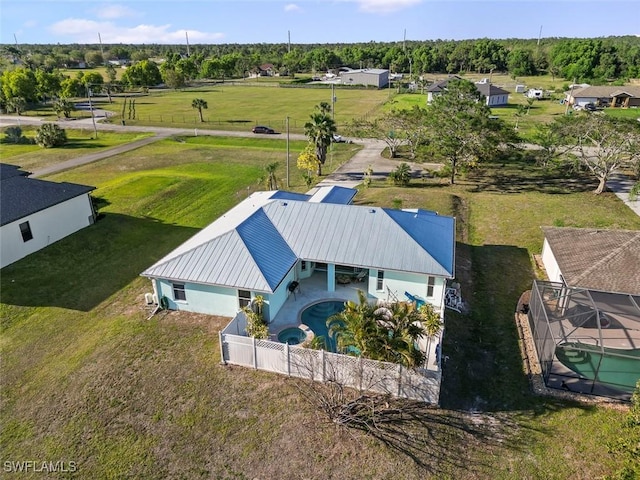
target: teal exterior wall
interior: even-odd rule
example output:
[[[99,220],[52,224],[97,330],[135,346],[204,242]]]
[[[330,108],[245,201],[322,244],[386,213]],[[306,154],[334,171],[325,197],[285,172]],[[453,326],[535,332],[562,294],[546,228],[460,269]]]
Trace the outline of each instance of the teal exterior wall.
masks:
[[[166,297],[168,301],[170,309],[209,314],[233,317],[239,311],[239,307],[236,289],[217,286],[196,284],[192,283],[185,283],[186,301],[174,301],[173,286],[172,282],[158,279],[156,283],[158,294],[158,298]]]
[[[387,288],[402,301],[408,300],[404,293],[407,292],[412,295],[420,297],[437,307],[443,306],[444,291],[446,287],[446,279],[442,277],[434,277],[435,281],[432,296],[427,296],[429,275],[416,274],[414,273],[385,270],[382,290],[377,290],[377,283],[378,269],[370,269],[368,291],[369,295],[376,297],[380,299],[387,300],[388,292]]]
[[[284,280],[279,286],[273,294],[265,294],[265,299],[268,303],[268,308],[264,315],[264,317],[267,322],[271,322],[275,317],[287,299],[290,293],[288,290],[288,286],[291,281],[295,280],[296,276],[296,268],[300,268],[298,266],[290,271],[289,271]]]

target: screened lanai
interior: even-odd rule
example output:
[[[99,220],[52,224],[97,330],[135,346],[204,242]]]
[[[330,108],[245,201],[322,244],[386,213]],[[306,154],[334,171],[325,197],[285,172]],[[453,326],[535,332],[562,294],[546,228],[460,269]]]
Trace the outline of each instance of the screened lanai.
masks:
[[[640,295],[608,293],[581,288],[568,287],[560,283],[541,281],[534,281],[530,298],[528,317],[544,380],[548,387],[559,388],[576,392],[629,400],[637,382],[640,378]]]

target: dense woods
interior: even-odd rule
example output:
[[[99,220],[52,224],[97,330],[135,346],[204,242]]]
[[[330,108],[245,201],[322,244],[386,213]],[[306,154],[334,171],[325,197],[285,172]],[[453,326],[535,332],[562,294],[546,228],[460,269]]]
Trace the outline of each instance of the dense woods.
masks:
[[[33,71],[40,70],[50,73],[60,68],[72,68],[82,65],[99,67],[112,59],[134,63],[148,60],[159,65],[163,79],[179,84],[194,79],[244,77],[264,64],[272,64],[275,71],[281,74],[294,74],[304,72],[322,72],[342,66],[354,68],[384,68],[417,76],[424,73],[507,72],[512,76],[547,74],[595,84],[640,77],[640,38],[632,36],[585,39],[552,38],[524,40],[516,39],[497,40],[487,39],[456,41],[411,41],[390,43],[324,44],[234,44],[200,45],[5,45],[1,47],[3,54],[2,70],[22,66]],[[124,79],[133,85],[160,80],[153,70],[149,75],[131,75],[132,79]]]

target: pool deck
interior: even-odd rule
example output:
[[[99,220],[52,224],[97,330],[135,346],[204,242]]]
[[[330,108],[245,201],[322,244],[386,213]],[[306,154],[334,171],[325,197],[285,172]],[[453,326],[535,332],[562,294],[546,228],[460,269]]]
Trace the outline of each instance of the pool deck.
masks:
[[[327,291],[326,273],[314,273],[310,278],[300,280],[299,290],[294,293],[290,293],[288,298],[274,319],[269,325],[270,339],[277,341],[277,336],[283,329],[300,325],[302,311],[309,306],[321,301],[338,300],[359,302],[358,295],[358,290],[366,291],[366,282],[354,282],[347,284],[336,284],[335,291],[331,292]],[[439,371],[437,347],[440,341],[440,335],[432,339],[422,339],[420,343],[421,349],[426,350],[427,358],[425,369],[433,371]]]
[[[336,283],[336,289],[332,292],[327,291],[326,287],[327,283],[325,273],[314,273],[310,278],[300,280],[299,289],[294,293],[290,293],[288,298],[274,319],[269,325],[270,333],[277,335],[283,329],[289,327],[294,327],[299,325],[302,311],[308,306],[321,301],[332,300],[353,301],[358,302],[358,290],[366,290],[366,283],[351,283],[344,285]]]

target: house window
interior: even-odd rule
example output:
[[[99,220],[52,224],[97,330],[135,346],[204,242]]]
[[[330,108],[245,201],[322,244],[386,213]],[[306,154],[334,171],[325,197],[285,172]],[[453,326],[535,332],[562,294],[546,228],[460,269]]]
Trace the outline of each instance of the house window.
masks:
[[[238,290],[238,294],[239,306],[241,309],[250,305],[251,301],[251,293],[250,291],[242,290]]]
[[[382,270],[378,270],[377,277],[377,284],[376,289],[379,290],[383,290],[384,282],[384,271]]]
[[[173,290],[173,296],[175,301],[186,301],[186,297],[185,284],[179,283],[174,283],[172,284]]]
[[[34,238],[30,227],[30,225],[28,221],[19,225],[22,237],[24,242],[26,242]]]
[[[306,271],[307,269],[307,262],[304,260],[302,260],[301,263],[301,271]]]
[[[427,297],[433,297],[434,293],[435,281],[435,277],[430,276],[429,278],[428,276],[427,289]]]

